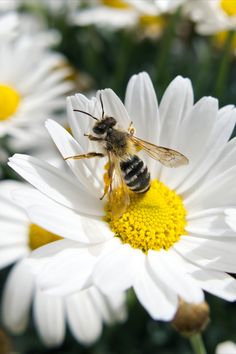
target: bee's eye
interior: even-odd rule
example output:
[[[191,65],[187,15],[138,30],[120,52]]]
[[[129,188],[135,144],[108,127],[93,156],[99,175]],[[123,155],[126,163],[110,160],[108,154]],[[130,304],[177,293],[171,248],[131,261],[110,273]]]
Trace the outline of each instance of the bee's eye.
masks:
[[[116,121],[113,117],[107,117],[107,125],[109,125],[109,127],[114,127],[115,126],[117,122]]]
[[[97,125],[93,127],[93,132],[96,134],[104,134],[106,132],[107,128],[108,127],[104,124],[99,124],[101,125]]]

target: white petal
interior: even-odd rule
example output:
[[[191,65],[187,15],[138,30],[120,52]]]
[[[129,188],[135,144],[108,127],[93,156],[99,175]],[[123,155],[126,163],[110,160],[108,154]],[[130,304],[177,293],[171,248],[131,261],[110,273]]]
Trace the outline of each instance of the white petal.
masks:
[[[0,211],[0,218],[3,220],[0,220],[0,231],[1,229],[0,238],[0,247],[23,245],[27,248],[28,240],[29,226],[28,222],[27,224],[21,224],[23,223],[17,221],[10,217],[9,218],[3,217],[2,216]]]
[[[232,133],[235,123],[236,110],[230,106],[226,106],[218,111],[216,118],[215,116],[214,124],[208,138],[207,144],[199,159],[196,163],[196,169],[192,165],[192,169],[189,173],[183,184],[178,187],[178,193],[186,196],[190,194],[193,189],[198,188],[199,183],[201,183],[200,179],[203,178],[207,174],[208,179],[209,175],[208,171],[212,172],[212,167],[215,163],[218,165],[218,160],[221,164],[221,155],[225,149],[225,145],[229,139]],[[194,185],[198,182],[197,186]],[[207,151],[207,154],[204,152]]]
[[[99,99],[100,92],[101,92],[104,106],[104,110],[105,116],[111,116],[115,118],[120,125],[121,128],[126,129],[127,129],[131,121],[127,111],[124,105],[119,98],[114,92],[114,91],[110,89],[106,89],[98,92],[97,95],[97,99]]]
[[[90,285],[91,281],[91,275],[95,265],[99,258],[112,251],[113,247],[117,247],[117,242],[111,241],[86,248],[81,247],[78,243],[70,241],[65,242],[59,241],[55,242],[54,245],[50,244],[41,248],[34,252],[34,255],[36,252],[36,257],[43,256],[54,253],[54,257],[50,257],[50,259],[39,268],[37,270],[38,276],[37,280],[40,287],[48,292],[49,294],[62,295],[74,292]]]
[[[36,190],[32,190],[28,191],[24,190],[17,190],[14,195],[16,202],[23,203],[22,207],[26,208],[28,214],[31,221],[32,222],[62,237],[77,241],[83,243],[98,243],[113,237],[113,233],[109,228],[107,224],[98,218],[91,218],[79,215],[78,213],[55,202]]]
[[[172,81],[166,90],[160,103],[159,110],[161,125],[161,129],[160,140],[159,145],[170,148],[177,149],[178,145],[178,136],[181,125],[186,116],[189,112],[193,105],[193,92],[191,82],[187,79],[185,79],[179,76]],[[157,177],[160,179],[165,180],[169,172],[163,166],[159,165]],[[179,150],[177,150],[184,154],[188,157],[187,152]]]
[[[67,174],[60,170],[44,162],[30,156],[15,154],[10,160],[9,165],[24,178],[41,191],[41,192],[57,202],[67,207],[78,211],[83,214],[94,215],[102,215],[103,213],[101,204],[99,200],[87,194],[81,189],[79,184]]]
[[[120,246],[106,256],[101,259],[97,264],[93,276],[93,280],[97,287],[101,289],[105,294],[109,294],[118,293],[123,291],[131,287],[136,270],[135,269],[136,250],[134,250],[127,244],[120,244]]]
[[[85,286],[91,274],[96,259],[85,250],[81,250],[71,248],[63,251],[62,253],[55,256],[49,261],[41,271],[37,281],[40,287],[44,290],[49,290],[52,288],[56,288],[62,285],[70,292],[78,290]]]
[[[137,131],[137,136],[143,139],[151,142],[157,144],[159,140],[160,127],[158,105],[156,96],[154,88],[149,76],[147,73],[144,72],[137,75],[133,75],[129,81],[127,86],[125,100],[125,105],[128,112],[132,120]]]
[[[180,254],[190,261],[198,265],[207,269],[220,270],[226,272],[236,273],[236,246],[235,242],[222,242],[206,240],[202,238],[194,237],[189,235],[187,236],[182,236],[179,242],[172,247]]]
[[[171,147],[174,138],[178,132],[180,124],[185,118],[185,116],[192,107],[193,105],[193,93],[192,86],[190,80],[182,78],[183,77],[179,76],[172,81],[166,90],[160,103],[159,111],[160,109],[161,128],[162,132],[160,140],[160,144],[164,146]]]
[[[160,124],[158,106],[157,100],[154,88],[150,79],[147,73],[144,72],[137,75],[133,75],[129,81],[126,92],[125,103],[126,108],[132,120],[137,131],[136,135],[140,138],[155,144],[159,144]],[[148,158],[148,166],[152,172],[152,166],[156,163],[152,158]],[[155,175],[155,170],[152,174]]]
[[[180,152],[186,156],[189,160],[189,165],[173,170],[162,167],[162,171],[160,176],[161,180],[166,182],[171,189],[176,189],[184,182],[186,177],[191,173],[193,173],[203,153],[205,154],[208,139],[213,127],[218,108],[218,101],[211,97],[204,97],[194,105],[192,109],[188,110],[185,116],[176,129],[176,134],[172,139],[172,144],[167,146]],[[189,142],[189,137],[191,137],[191,145]],[[161,134],[165,135],[164,130]]]
[[[109,324],[119,321],[119,322],[123,322],[127,319],[128,315],[126,307],[126,295],[125,293],[121,293],[119,294],[117,293],[115,294],[105,298],[108,304],[108,307],[110,311],[110,318],[104,318],[104,321]]]
[[[216,212],[215,214],[197,218],[187,220],[187,225],[185,229],[189,234],[193,235],[197,235],[201,237],[212,239],[214,238],[219,240],[226,241],[226,237],[235,238],[236,236],[235,232],[231,229],[230,228],[226,222],[226,220],[225,216],[223,212]]]
[[[228,170],[233,166],[235,166],[236,162],[236,157],[235,159],[236,151],[236,138],[234,138],[231,140],[224,146],[218,159],[214,165],[210,170],[206,177],[206,181],[209,181],[215,178],[215,176],[219,175]],[[236,110],[234,110],[233,112],[235,116],[236,114]]]
[[[27,265],[22,261],[15,266],[8,277],[4,290],[3,294],[2,307],[3,321],[5,326],[11,331],[16,334],[19,334],[23,332],[27,326],[29,314],[33,293],[33,279]]]
[[[94,100],[90,100],[82,94],[77,94],[74,96],[67,97],[67,113],[70,126],[72,130],[73,135],[77,141],[81,146],[86,151],[88,147],[88,139],[85,139],[84,134],[87,133],[94,123],[94,120],[83,113],[73,110],[81,110],[90,114],[96,116],[95,105]],[[97,117],[98,118],[101,116]]]
[[[46,126],[53,140],[64,158],[81,154],[87,153],[75,139],[62,127],[54,121],[49,120],[46,122]],[[93,196],[99,197],[101,193],[101,178],[99,181],[96,177],[95,173],[91,169],[91,165],[87,159],[84,159],[80,161],[72,159],[68,159],[67,162],[78,179],[83,185],[87,192]]]
[[[178,297],[163,284],[159,287],[158,282],[154,281],[150,275],[146,268],[146,256],[140,253],[139,261],[136,265],[136,275],[133,287],[138,299],[143,306],[148,312],[153,319],[157,320],[161,320],[168,321],[172,319],[176,311],[178,303]]]
[[[39,333],[42,340],[46,346],[50,347],[55,346],[59,346],[63,342],[65,334],[65,318],[63,298],[48,295],[37,289],[36,292],[33,306],[34,314],[34,319]]]
[[[236,301],[236,280],[228,274],[218,271],[212,270],[208,270],[195,267],[191,272],[191,274],[205,291],[224,299],[228,301]]]
[[[109,324],[112,324],[118,321],[122,322],[127,319],[127,313],[125,304],[125,300],[126,298],[124,293],[114,293],[113,295],[109,295],[109,297],[106,296],[101,293],[95,286],[89,288],[89,292],[92,300],[97,311],[101,314],[103,321]]]
[[[228,301],[234,301],[236,294],[236,280],[229,275],[223,272],[208,269],[197,266],[190,262],[186,259],[181,256],[172,248],[169,252],[177,259],[179,264],[181,264],[183,269],[195,280],[202,289],[212,294],[220,297]]]
[[[201,209],[207,209],[219,207],[229,207],[235,205],[236,196],[235,183],[235,178],[236,168],[235,166],[231,168],[220,174],[206,183],[204,183],[195,191],[185,198],[184,203],[187,209],[192,213],[200,210]]]
[[[87,289],[66,297],[66,307],[68,322],[71,331],[76,339],[83,344],[87,345],[92,343],[96,341],[101,334],[102,330],[102,319],[100,314],[95,307],[90,296],[90,291]]]
[[[225,220],[226,222],[233,231],[236,232],[236,209],[231,208],[230,210],[230,208],[225,210],[225,216],[226,214]]]
[[[217,345],[216,350],[216,354],[236,354],[236,344],[230,341],[227,341],[223,342]]]
[[[14,222],[23,223],[28,223],[28,219],[24,211],[13,202],[12,193],[13,195],[14,190],[18,189],[23,186],[25,186],[25,184],[24,183],[11,180],[0,181],[0,197],[1,207],[0,214],[1,220],[5,217],[12,220],[12,223],[14,219],[16,221]]]
[[[99,26],[105,26],[106,29],[110,27],[119,29],[125,27],[132,26],[136,24],[138,19],[138,13],[132,10],[126,9],[113,8],[108,6],[103,6],[95,6],[90,8],[84,9],[77,13],[73,17],[73,22],[77,25],[81,26],[85,26],[91,24],[95,24]]]
[[[25,245],[16,245],[14,246],[9,247],[5,248],[2,248],[0,251],[0,269],[4,268],[13,263],[28,255],[28,247]]]
[[[186,301],[190,303],[199,303],[203,301],[204,297],[203,293],[200,288],[194,280],[187,274],[185,270],[178,261],[173,252],[169,251],[148,251],[148,260],[150,265],[151,271],[155,278],[157,283],[159,282],[161,288],[161,283],[164,283],[168,287],[174,292],[180,296]]]

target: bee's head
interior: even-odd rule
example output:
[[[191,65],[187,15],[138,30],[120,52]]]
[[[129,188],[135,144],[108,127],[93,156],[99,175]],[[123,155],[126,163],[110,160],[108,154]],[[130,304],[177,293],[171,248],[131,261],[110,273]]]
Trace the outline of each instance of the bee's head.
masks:
[[[111,117],[106,117],[101,120],[95,123],[95,124],[92,130],[96,134],[101,135],[108,132],[109,129],[114,127],[115,126],[117,122],[116,122],[115,118]]]

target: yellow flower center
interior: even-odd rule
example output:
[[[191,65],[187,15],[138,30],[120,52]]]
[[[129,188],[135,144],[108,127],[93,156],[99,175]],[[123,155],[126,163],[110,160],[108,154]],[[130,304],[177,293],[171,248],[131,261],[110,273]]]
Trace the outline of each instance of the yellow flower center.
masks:
[[[20,101],[20,96],[18,92],[11,87],[6,85],[1,85],[0,83],[0,120],[5,120],[7,119],[15,113],[19,105]]]
[[[235,16],[236,14],[236,0],[221,0],[221,8],[230,16]]]
[[[34,250],[49,243],[62,239],[61,237],[54,234],[34,224],[30,224],[29,228],[28,241],[29,239],[28,244],[31,250]]]
[[[128,5],[125,1],[119,0],[102,0],[102,3],[106,6],[116,8],[122,9],[126,9],[130,8],[129,3]]]
[[[144,35],[150,38],[156,39],[157,38],[161,35],[167,23],[164,17],[153,15],[141,15],[139,18],[139,24],[144,33]]]
[[[226,31],[221,31],[223,32],[218,32],[214,37],[214,42],[217,47],[221,49],[222,48],[223,48],[226,42],[228,36],[228,32]],[[231,51],[233,51],[236,47],[236,33],[235,33],[232,40],[231,45]]]
[[[127,209],[119,219],[113,218],[111,210],[111,205],[107,204],[106,209],[106,214],[105,219],[109,224],[116,237],[119,237],[123,243],[128,243],[134,248],[140,249],[146,253],[149,249],[156,250],[164,249],[167,250],[176,242],[180,239],[181,235],[186,234],[185,230],[186,220],[186,212],[181,197],[162,183],[156,180],[152,181],[150,189],[145,194],[139,194],[130,192],[130,203]]]
[[[158,25],[162,27],[164,27],[166,21],[165,21],[163,17],[154,15],[141,15],[139,19],[140,23],[141,26]]]

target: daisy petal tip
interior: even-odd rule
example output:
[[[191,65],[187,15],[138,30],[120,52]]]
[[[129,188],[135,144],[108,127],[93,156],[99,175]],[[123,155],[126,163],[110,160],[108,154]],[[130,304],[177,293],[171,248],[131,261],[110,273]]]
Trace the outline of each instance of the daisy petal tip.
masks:
[[[192,83],[190,79],[182,76],[180,75],[179,75],[171,82],[173,82],[178,85],[190,87],[192,88]]]
[[[55,121],[52,119],[49,118],[45,120],[45,127],[48,128],[52,123],[53,125]]]

